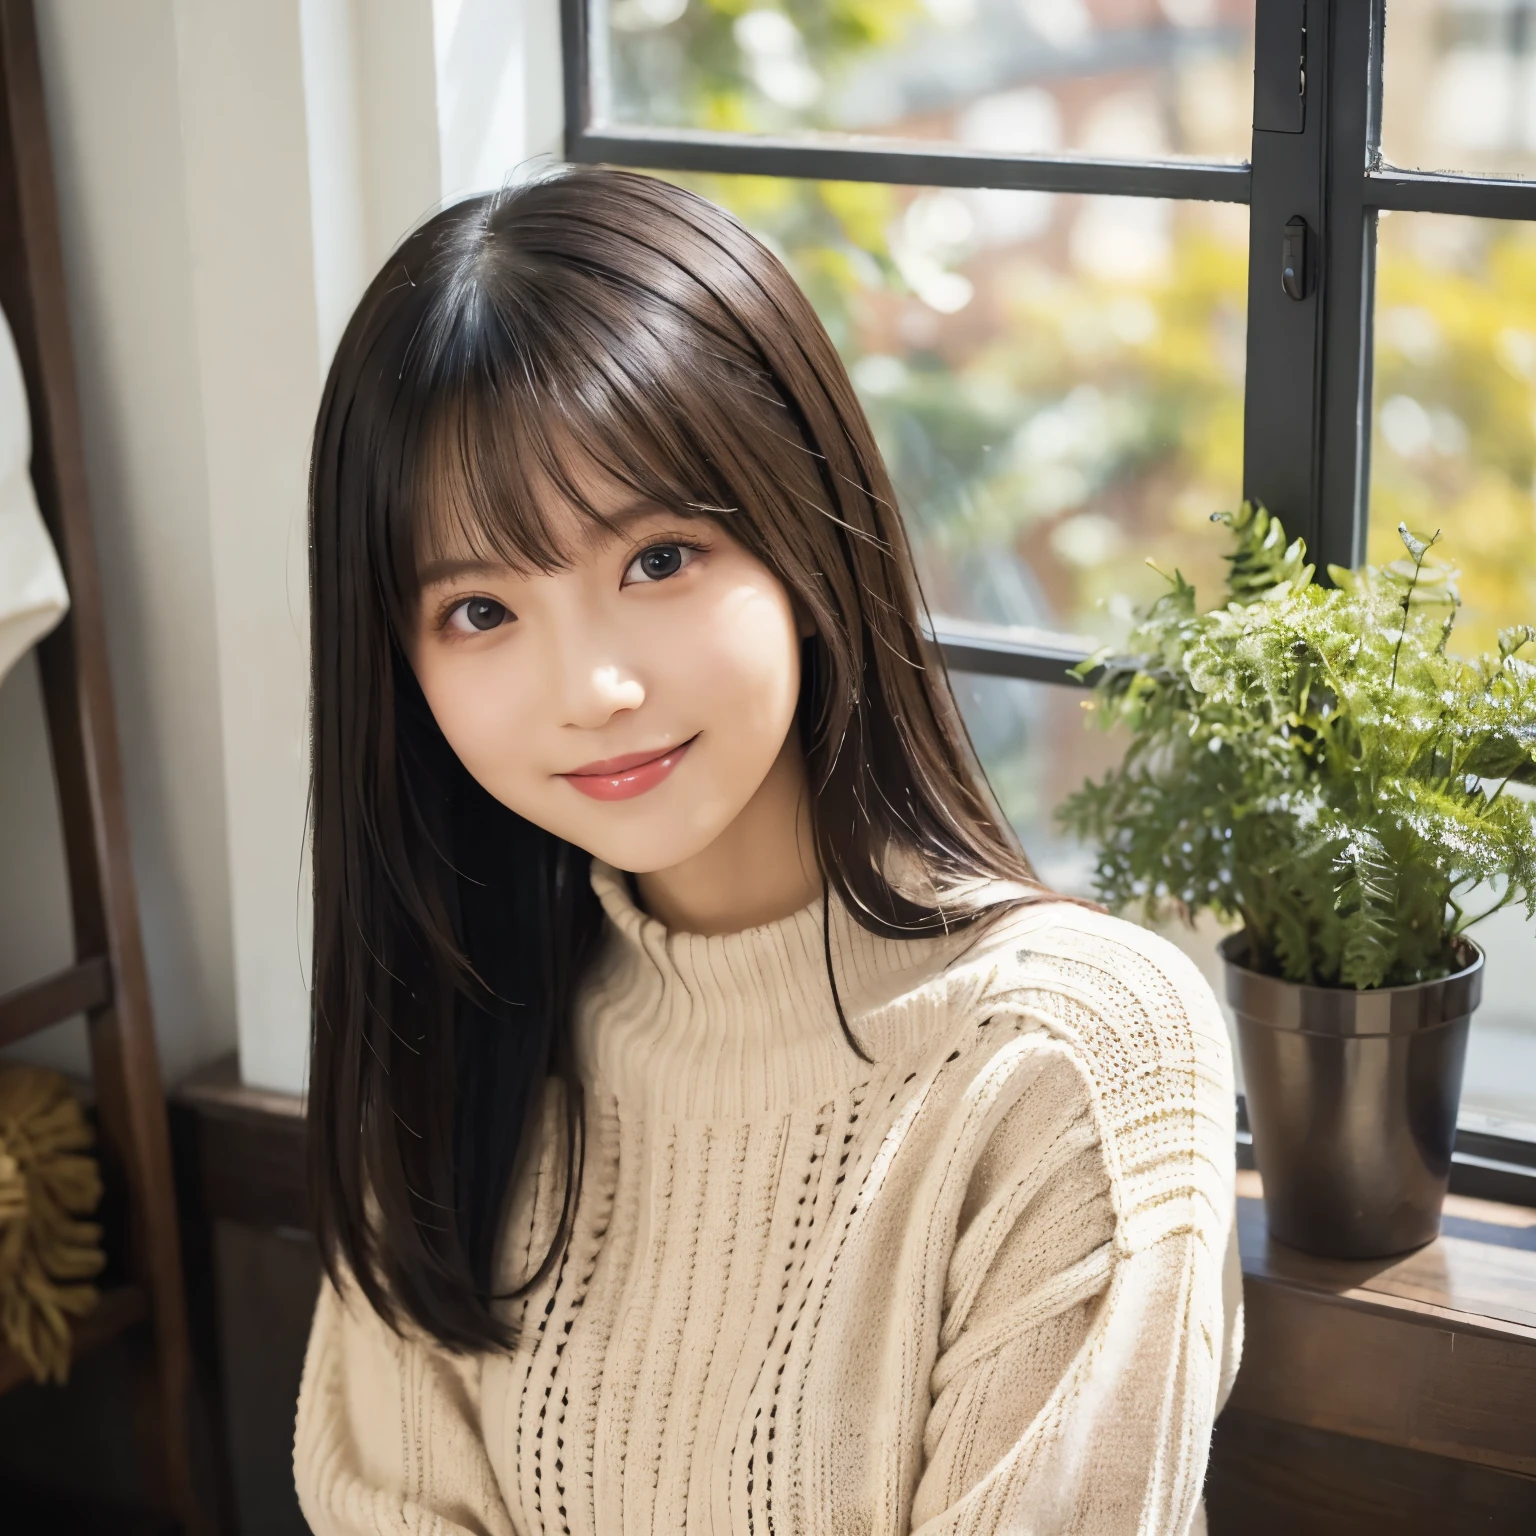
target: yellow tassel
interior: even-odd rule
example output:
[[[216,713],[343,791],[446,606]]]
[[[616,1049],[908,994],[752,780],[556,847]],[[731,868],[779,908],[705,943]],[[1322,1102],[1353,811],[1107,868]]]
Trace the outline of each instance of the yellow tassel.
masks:
[[[40,1380],[65,1381],[71,1356],[71,1319],[85,1315],[97,1302],[96,1288],[86,1282],[103,1268],[100,1226],[82,1218],[95,1211],[101,1196],[101,1179],[95,1159],[88,1154],[93,1134],[78,1102],[60,1074],[28,1067],[0,1066],[0,1335]]]

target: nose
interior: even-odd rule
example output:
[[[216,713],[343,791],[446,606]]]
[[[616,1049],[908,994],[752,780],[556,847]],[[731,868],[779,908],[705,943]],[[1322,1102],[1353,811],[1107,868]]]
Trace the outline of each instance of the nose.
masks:
[[[645,698],[645,687],[632,671],[614,662],[572,657],[565,668],[565,719],[570,726],[588,730],[602,728],[618,713],[639,709]]]

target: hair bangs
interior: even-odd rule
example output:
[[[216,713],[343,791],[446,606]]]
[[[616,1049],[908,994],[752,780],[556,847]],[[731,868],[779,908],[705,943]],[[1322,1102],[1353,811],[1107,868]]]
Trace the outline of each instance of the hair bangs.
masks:
[[[552,573],[575,563],[584,537],[619,533],[614,509],[637,503],[656,504],[684,516],[720,518],[738,509],[717,467],[690,426],[698,385],[681,377],[685,355],[647,335],[648,346],[570,305],[568,293],[534,328],[523,305],[480,336],[501,343],[480,356],[456,359],[459,377],[450,389],[422,389],[434,403],[420,426],[409,494],[401,504],[406,526],[392,530],[394,580],[403,620],[432,565],[464,560],[504,565],[519,574]],[[649,351],[643,389],[634,375],[635,355]]]

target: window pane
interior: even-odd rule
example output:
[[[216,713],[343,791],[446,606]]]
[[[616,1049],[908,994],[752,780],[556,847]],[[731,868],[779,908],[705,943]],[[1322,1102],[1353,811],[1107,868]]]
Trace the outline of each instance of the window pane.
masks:
[[[1458,171],[1523,177],[1536,174],[1536,8],[1527,0],[1389,0],[1384,40],[1383,152],[1391,163],[1405,168]]]
[[[1099,777],[1119,760],[1125,748],[1124,735],[1088,727],[1082,706],[1087,695],[1082,689],[957,672],[952,679],[962,715],[1000,807],[1018,833],[1039,877],[1052,888],[1076,895],[1092,896],[1093,852],[1056,828],[1051,817],[1055,807],[1087,777]]]
[[[959,143],[975,149],[1030,153],[1070,152],[1137,159],[1181,156],[1245,161],[1250,142],[1254,0],[761,0],[608,0],[593,7],[596,113],[612,123],[782,134],[817,129]]]
[[[1008,624],[1113,641],[1125,634],[1132,604],[1162,591],[1164,582],[1144,561],[1179,567],[1212,592],[1221,579],[1225,543],[1208,525],[1211,511],[1233,505],[1241,491],[1247,210],[1229,205],[729,177],[681,178],[731,209],[781,253],[807,290],[848,364],[891,469],[934,612],[972,621]]]
[[[1424,536],[1443,529],[1445,558],[1460,569],[1461,609],[1451,645],[1465,655],[1494,645],[1499,627],[1536,620],[1536,225],[1396,212],[1381,219],[1377,271],[1369,553],[1378,564],[1403,554],[1396,530],[1399,521]]]
[[[1487,955],[1482,1003],[1474,1016],[1463,1087],[1461,1123],[1494,1133],[1536,1140],[1536,1007],[1532,1000],[1532,978],[1536,976],[1536,930],[1520,908],[1504,908],[1470,931]],[[1470,896],[1478,911],[1493,905],[1497,893],[1481,889]]]

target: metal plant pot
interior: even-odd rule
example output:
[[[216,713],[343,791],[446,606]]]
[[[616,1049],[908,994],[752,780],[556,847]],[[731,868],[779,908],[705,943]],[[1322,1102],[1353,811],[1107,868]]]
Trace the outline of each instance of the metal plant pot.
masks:
[[[1269,1232],[1276,1239],[1310,1253],[1341,1258],[1381,1257],[1410,1250],[1436,1238],[1448,1183],[1470,1019],[1481,997],[1483,954],[1471,941],[1462,940],[1464,967],[1444,980],[1366,991],[1295,984],[1246,967],[1247,937],[1239,932],[1221,942],[1228,1000],[1237,1016],[1248,1113],[1256,1161],[1262,1177]]]

